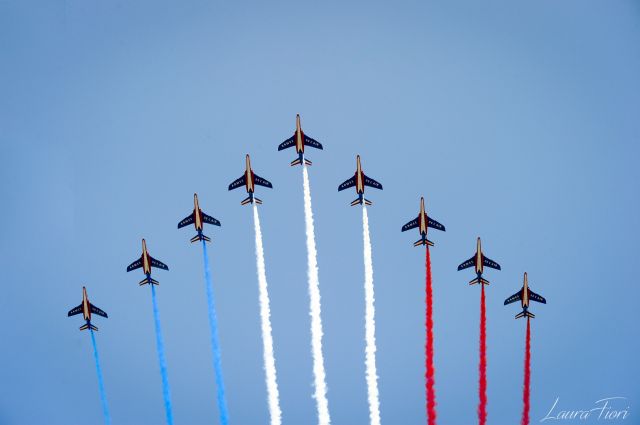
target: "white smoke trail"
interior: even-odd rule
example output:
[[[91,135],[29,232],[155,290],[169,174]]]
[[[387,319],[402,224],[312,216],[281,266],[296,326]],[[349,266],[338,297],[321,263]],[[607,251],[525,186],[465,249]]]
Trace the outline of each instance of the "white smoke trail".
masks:
[[[271,425],[280,425],[281,421],[281,410],[279,402],[279,392],[277,384],[277,379],[272,336],[272,331],[270,319],[270,304],[267,285],[262,237],[260,222],[257,205],[253,203],[253,210],[255,233],[257,272],[259,287],[259,296],[261,323],[262,338],[263,342],[263,356],[269,407],[271,421]]]
[[[323,331],[321,317],[321,302],[318,273],[317,257],[311,199],[309,179],[306,167],[303,165],[304,204],[308,266],[308,280],[310,300],[311,334],[311,344],[313,359],[313,367],[315,386],[315,392],[314,396],[317,405],[318,421],[319,425],[328,425],[331,423],[326,392],[325,373],[322,346],[322,341]]]
[[[380,425],[379,399],[379,394],[377,382],[377,376],[375,355],[376,351],[375,330],[375,312],[374,301],[375,303],[373,279],[372,251],[369,228],[368,216],[366,206],[363,205],[362,211],[363,227],[364,253],[364,260],[365,280],[364,284],[365,294],[365,328],[366,342],[365,355],[366,377],[368,392],[368,400],[371,425]]]

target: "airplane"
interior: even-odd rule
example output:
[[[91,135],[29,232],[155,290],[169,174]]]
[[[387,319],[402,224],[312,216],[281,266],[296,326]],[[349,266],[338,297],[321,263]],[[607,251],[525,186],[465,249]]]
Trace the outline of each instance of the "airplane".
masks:
[[[86,288],[83,285],[83,296],[81,304],[76,307],[72,309],[68,312],[68,317],[70,317],[82,313],[84,320],[87,322],[78,329],[82,330],[90,329],[93,331],[98,331],[98,328],[91,323],[91,314],[93,313],[108,319],[107,313],[90,303],[87,294]]]
[[[490,282],[482,277],[483,267],[486,266],[494,269],[501,270],[500,265],[494,261],[486,257],[482,252],[481,245],[481,240],[479,236],[477,239],[477,246],[476,253],[469,259],[458,266],[458,271],[474,266],[477,277],[469,282],[470,285],[480,283],[487,286]]]
[[[510,297],[505,300],[504,305],[506,305],[514,302],[520,300],[523,311],[515,316],[516,319],[523,317],[531,318],[535,318],[534,314],[528,311],[529,303],[530,300],[545,304],[546,304],[546,299],[530,290],[528,284],[527,274],[525,271],[524,276],[524,281],[522,289]]]
[[[151,277],[151,267],[158,268],[165,270],[169,270],[168,266],[161,262],[155,259],[150,256],[147,250],[146,243],[145,239],[142,239],[142,254],[140,258],[136,260],[127,267],[127,272],[137,269],[142,267],[146,277],[138,283],[140,284],[138,285],[151,284],[159,285],[159,282],[152,278]]]
[[[424,198],[421,196],[420,210],[419,215],[414,219],[407,223],[402,227],[401,231],[406,231],[418,227],[422,238],[414,243],[414,247],[425,245],[433,246],[435,244],[427,239],[427,231],[429,227],[443,231],[445,231],[445,227],[438,222],[427,216],[424,205]]]
[[[241,201],[241,206],[250,203],[262,204],[261,200],[254,196],[255,184],[269,188],[273,188],[272,184],[265,179],[255,174],[252,170],[248,153],[246,156],[246,168],[245,172],[242,176],[231,183],[228,188],[229,191],[236,189],[245,184],[246,190],[249,195],[248,197]]]
[[[358,204],[372,205],[372,202],[364,198],[364,194],[365,186],[369,186],[378,189],[382,190],[383,188],[381,184],[373,179],[365,175],[361,168],[360,157],[358,154],[356,158],[357,162],[357,168],[354,176],[348,179],[338,186],[338,191],[340,191],[355,186],[358,198],[351,202],[351,206],[354,206]]]
[[[210,242],[211,240],[209,237],[203,234],[203,227],[204,223],[220,226],[222,225],[218,220],[202,212],[199,206],[197,194],[194,193],[194,209],[192,213],[177,224],[179,229],[193,223],[196,229],[198,234],[191,238],[191,242],[202,241]]]
[[[300,115],[296,114],[296,129],[293,136],[281,143],[278,147],[278,151],[280,151],[295,146],[298,158],[291,162],[291,166],[299,165],[303,162],[307,165],[312,165],[311,161],[304,158],[304,153],[305,145],[318,149],[323,150],[323,146],[317,141],[309,137],[302,131],[300,121]]]

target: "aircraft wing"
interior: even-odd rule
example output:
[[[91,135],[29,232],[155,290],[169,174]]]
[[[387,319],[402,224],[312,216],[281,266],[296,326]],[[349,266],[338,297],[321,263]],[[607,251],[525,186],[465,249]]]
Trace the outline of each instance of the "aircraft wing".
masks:
[[[254,173],[253,175],[254,179],[254,183],[257,185],[263,186],[268,188],[272,188],[273,187],[271,183],[267,180],[259,176]]]
[[[229,185],[228,190],[233,190],[246,184],[246,176],[244,173],[242,176],[234,181]]]
[[[429,217],[427,217],[428,221],[427,226],[438,230],[445,231],[445,227],[440,223],[435,220],[434,220]]]
[[[419,217],[416,217],[416,218],[407,223],[403,226],[402,227],[401,231],[405,231],[418,227],[418,225]]]
[[[316,140],[305,135],[304,140],[304,145],[305,145],[318,149],[323,150],[323,148],[322,144],[317,141]]]
[[[82,313],[82,304],[81,304],[76,307],[72,309],[68,312],[68,317],[69,317]]]
[[[193,213],[191,214],[178,223],[178,228],[181,228],[194,223],[194,215]]]
[[[501,270],[501,266],[499,264],[483,255],[483,258],[482,258],[484,266],[499,270]]]
[[[341,191],[348,188],[353,187],[356,185],[356,181],[355,174],[354,176],[348,179],[338,186],[338,191]]]
[[[90,309],[91,313],[107,318],[108,318],[108,315],[102,310],[95,306],[91,304],[90,305]]]
[[[158,260],[155,259],[149,256],[151,262],[151,266],[157,268],[159,268],[165,270],[169,270],[168,266]]]
[[[128,266],[127,268],[127,272],[140,268],[142,265],[142,258],[139,258]]]
[[[472,257],[459,265],[457,270],[459,271],[473,266],[475,263],[475,256],[472,256]]]
[[[528,289],[529,297],[532,300],[537,302],[546,304],[546,299],[543,297]]]
[[[221,226],[221,223],[216,219],[204,213],[202,213],[202,216],[203,222],[214,225],[219,226]]]
[[[522,291],[518,291],[518,292],[511,296],[505,300],[504,305],[505,305],[521,300],[521,295]]]
[[[295,135],[281,143],[278,147],[278,151],[280,151],[291,147],[295,145]]]
[[[365,175],[364,176],[364,185],[372,187],[378,189],[382,190],[383,188],[381,184],[375,180]]]

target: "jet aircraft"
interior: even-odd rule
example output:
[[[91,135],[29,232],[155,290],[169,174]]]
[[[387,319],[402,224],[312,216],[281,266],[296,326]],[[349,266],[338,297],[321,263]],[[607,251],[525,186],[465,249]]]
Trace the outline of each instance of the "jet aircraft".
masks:
[[[244,174],[229,185],[228,190],[230,191],[238,188],[244,185],[249,196],[240,202],[242,206],[250,203],[262,204],[262,201],[258,198],[254,196],[255,184],[269,188],[273,187],[269,181],[255,174],[252,170],[248,153],[246,156],[246,168]]]
[[[514,302],[520,300],[523,311],[515,316],[516,320],[517,319],[522,317],[533,318],[536,316],[534,314],[528,311],[529,305],[529,301],[535,301],[541,303],[546,304],[546,299],[529,289],[528,282],[527,274],[525,271],[524,276],[524,281],[522,289],[510,297],[505,300],[504,305],[506,305]]]
[[[421,198],[419,215],[414,219],[404,225],[401,230],[403,232],[414,228],[418,228],[421,235],[421,239],[415,242],[413,246],[427,245],[432,246],[435,244],[427,239],[427,235],[428,227],[443,231],[445,231],[445,227],[438,222],[427,216],[424,205],[424,199],[422,196]]]
[[[82,313],[84,319],[86,323],[78,329],[82,330],[90,329],[98,332],[98,328],[91,323],[91,315],[92,313],[103,317],[108,318],[107,313],[90,303],[87,294],[86,288],[83,285],[83,295],[81,304],[76,307],[72,309],[68,312],[68,317],[70,317]]]
[[[281,143],[278,147],[278,151],[280,151],[294,146],[298,155],[298,158],[292,161],[290,165],[293,166],[302,164],[304,162],[305,165],[312,165],[312,162],[304,157],[305,146],[309,146],[318,149],[322,150],[323,148],[322,144],[306,135],[301,128],[300,119],[300,115],[296,114],[296,129],[293,136]]]
[[[338,191],[340,191],[355,186],[358,198],[351,202],[351,206],[354,206],[358,204],[372,205],[371,201],[364,198],[364,194],[365,186],[367,186],[382,190],[383,188],[381,184],[373,179],[365,175],[361,167],[360,157],[358,154],[356,158],[357,166],[354,176],[348,179],[338,186]]]
[[[202,212],[199,206],[197,194],[194,193],[194,209],[191,214],[178,223],[178,229],[194,223],[197,235],[191,238],[191,242],[202,241],[210,242],[211,240],[209,237],[203,234],[203,227],[204,223],[220,226],[222,225],[218,220]]]
[[[499,270],[502,270],[499,264],[485,256],[482,251],[481,246],[481,240],[479,236],[477,239],[477,246],[476,253],[469,259],[458,266],[458,271],[474,266],[477,277],[469,282],[470,285],[480,283],[487,286],[490,282],[482,277],[483,271],[484,266]]]
[[[136,260],[127,267],[127,272],[143,267],[143,271],[146,276],[144,279],[139,282],[139,285],[149,284],[153,284],[157,285],[160,283],[151,277],[151,269],[152,267],[161,269],[165,270],[169,270],[168,266],[158,260],[155,259],[150,256],[147,250],[146,243],[145,239],[142,239],[142,254],[140,258]]]

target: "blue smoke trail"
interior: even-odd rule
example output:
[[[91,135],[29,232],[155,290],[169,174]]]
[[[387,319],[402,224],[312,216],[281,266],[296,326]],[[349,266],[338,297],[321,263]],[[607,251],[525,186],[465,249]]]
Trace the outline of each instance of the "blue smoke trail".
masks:
[[[89,328],[90,333],[93,347],[93,351],[96,367],[100,396],[102,406],[105,425],[111,425],[111,419],[106,397],[101,366],[97,348],[97,346],[93,329]]]
[[[166,361],[164,351],[164,344],[162,336],[159,314],[155,290],[155,285],[151,284],[151,288],[156,335],[157,350],[158,354],[163,390],[163,395],[165,407],[167,423],[169,425],[173,425],[173,418],[169,384],[168,379]]]
[[[215,307],[210,268],[206,243],[203,239],[202,244],[203,248],[204,268],[206,291],[208,306],[208,314],[210,329],[212,352],[213,350],[213,365],[215,373],[217,392],[217,399],[221,425],[228,425],[228,414],[225,394],[225,390],[222,371],[222,364],[220,346],[218,338],[218,334],[217,317]]]

